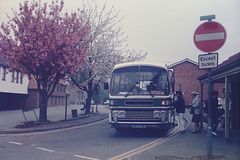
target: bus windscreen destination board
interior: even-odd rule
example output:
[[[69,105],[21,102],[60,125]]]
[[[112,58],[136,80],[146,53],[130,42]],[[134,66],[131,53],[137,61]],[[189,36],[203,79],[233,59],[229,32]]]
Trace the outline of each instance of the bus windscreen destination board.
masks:
[[[218,53],[211,53],[207,54],[199,55],[198,60],[199,65],[199,69],[203,69],[216,68],[218,67]]]

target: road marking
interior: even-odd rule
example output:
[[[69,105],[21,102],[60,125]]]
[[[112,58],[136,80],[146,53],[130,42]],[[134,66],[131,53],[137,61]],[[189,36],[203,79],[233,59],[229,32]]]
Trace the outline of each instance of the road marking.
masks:
[[[93,125],[94,125],[104,122],[108,120],[108,118],[105,118],[105,119],[95,122],[91,122],[87,124],[79,124],[81,125],[65,128],[61,128],[48,131],[39,131],[27,133],[23,133],[11,134],[1,134],[1,136],[6,136],[4,135],[11,136],[15,136],[30,135],[43,134],[52,133],[65,131],[75,129],[86,127]]]
[[[23,145],[22,143],[17,142],[9,141],[10,144]]]
[[[155,140],[140,147],[127,152],[116,156],[109,159],[107,160],[119,160],[128,159],[126,158],[131,157],[135,155],[139,154],[144,151],[148,150],[155,147],[168,141],[172,139],[178,135],[176,134],[180,131],[179,124],[179,120],[178,122],[178,127],[177,127],[169,133],[163,137],[160,138]],[[185,118],[186,122],[187,123],[185,128],[187,128],[189,125],[189,120]],[[177,118],[176,118],[177,120],[179,119]]]
[[[72,155],[75,157],[87,159],[92,160],[100,160],[98,159],[92,158],[84,156],[76,155]]]
[[[120,160],[125,159],[132,156],[140,153],[147,150],[157,146],[171,139],[176,136],[180,129],[178,126],[177,128],[176,128],[166,135],[165,136],[155,140],[140,147],[127,152],[116,156],[109,159],[107,160]]]
[[[54,150],[46,149],[47,148],[36,147],[36,149],[45,151],[50,152],[56,152]]]

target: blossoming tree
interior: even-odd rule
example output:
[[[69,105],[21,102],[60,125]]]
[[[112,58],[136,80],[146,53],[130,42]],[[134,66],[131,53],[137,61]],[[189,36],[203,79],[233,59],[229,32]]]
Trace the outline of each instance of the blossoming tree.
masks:
[[[0,53],[7,59],[11,60],[13,64],[12,68],[18,68],[24,73],[35,78],[37,82],[37,86],[39,91],[40,99],[39,106],[40,108],[39,121],[47,121],[47,101],[54,91],[57,83],[62,79],[69,75],[74,75],[75,71],[80,68],[82,63],[86,61],[86,57],[88,53],[89,45],[91,39],[90,32],[91,28],[85,16],[84,12],[79,10],[70,14],[67,13],[63,14],[62,11],[64,5],[64,1],[58,2],[53,1],[49,6],[47,3],[41,4],[40,1],[34,1],[30,3],[26,1],[22,4],[20,4],[19,11],[13,10],[14,16],[9,18],[8,24],[1,24],[0,41]]]
[[[93,96],[94,92],[94,87],[99,85],[99,83],[104,81],[109,77],[112,70],[115,65],[121,63],[125,62],[140,61],[144,60],[147,54],[145,53],[127,50],[125,43],[128,38],[124,36],[124,32],[122,32],[121,21],[124,18],[119,16],[120,11],[116,11],[113,7],[108,8],[107,3],[101,6],[98,5],[97,1],[87,1],[87,2],[83,0],[83,6],[84,12],[90,21],[89,22],[91,25],[91,40],[89,48],[89,52],[88,63],[84,64],[85,66],[83,70],[77,70],[77,73],[71,77],[72,82],[80,89],[87,93],[86,106],[86,113],[89,114],[90,112],[91,100]]]

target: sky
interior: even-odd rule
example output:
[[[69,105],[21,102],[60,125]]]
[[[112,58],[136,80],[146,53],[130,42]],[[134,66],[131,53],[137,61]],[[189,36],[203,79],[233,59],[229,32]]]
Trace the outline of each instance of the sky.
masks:
[[[227,33],[227,38],[224,45],[220,49],[216,51],[219,56],[219,64],[226,60],[231,56],[239,52],[240,52],[240,0],[98,0],[99,4],[102,4],[106,1],[108,6],[114,5],[115,10],[120,10],[120,15],[125,17],[121,23],[123,27],[122,30],[128,38],[126,43],[128,44],[128,49],[138,51],[147,52],[148,54],[145,61],[154,63],[171,64],[182,60],[188,58],[198,63],[198,55],[207,54],[199,50],[194,44],[193,37],[195,31],[199,25],[206,21],[200,21],[200,16],[213,15],[213,13],[216,17],[213,21],[220,23],[225,29]],[[19,5],[19,2],[23,2],[23,0],[0,0],[0,23],[7,20],[5,13],[11,14],[12,12],[11,8],[17,9]],[[80,4],[81,0],[65,0],[65,4],[64,9],[71,11],[76,11],[78,7],[81,8]]]

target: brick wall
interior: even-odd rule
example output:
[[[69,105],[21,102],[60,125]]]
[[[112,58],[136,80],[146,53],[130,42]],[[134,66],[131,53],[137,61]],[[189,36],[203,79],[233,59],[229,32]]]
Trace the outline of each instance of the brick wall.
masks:
[[[176,91],[179,90],[181,84],[181,89],[183,93],[183,94],[186,104],[190,104],[192,101],[190,94],[192,91],[199,92],[200,92],[200,84],[198,80],[197,79],[199,76],[204,74],[208,72],[207,71],[198,69],[198,65],[186,61],[186,62],[181,63],[172,67],[171,69],[173,69],[175,74],[175,89]]]
[[[48,100],[48,107],[53,106],[60,106],[65,105],[67,90],[67,85],[60,83],[58,83],[53,93],[49,99]],[[30,82],[29,87],[29,93],[26,97],[26,102],[25,107],[32,107],[39,108],[39,92],[38,92],[36,80],[33,78],[28,82]]]
[[[197,64],[192,63],[188,61],[184,61],[184,62],[178,64],[171,67],[170,68],[174,70],[175,76],[175,91],[179,90],[179,86],[181,85],[181,89],[183,93],[183,96],[185,100],[186,105],[189,104],[191,104],[192,100],[191,95],[190,95],[192,91],[200,93],[201,90],[200,85],[198,78],[198,77],[202,75],[207,74],[207,70],[201,70],[199,69]],[[217,90],[219,93],[219,98],[222,97],[222,88],[224,88],[224,84],[214,84],[214,90]],[[203,86],[203,100],[207,100],[208,96],[208,86],[209,85],[205,84]]]

